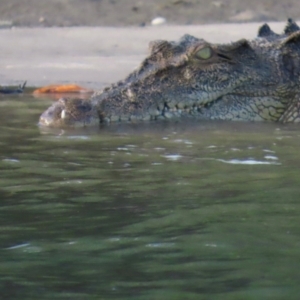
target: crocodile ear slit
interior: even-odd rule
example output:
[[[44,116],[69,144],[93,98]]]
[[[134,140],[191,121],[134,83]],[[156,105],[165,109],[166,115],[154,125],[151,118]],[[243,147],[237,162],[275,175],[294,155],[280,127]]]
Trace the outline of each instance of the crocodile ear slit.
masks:
[[[297,25],[295,21],[292,20],[294,19],[289,18],[287,22],[286,26],[284,30],[284,33],[287,35],[291,35],[291,34],[300,30],[299,26]]]

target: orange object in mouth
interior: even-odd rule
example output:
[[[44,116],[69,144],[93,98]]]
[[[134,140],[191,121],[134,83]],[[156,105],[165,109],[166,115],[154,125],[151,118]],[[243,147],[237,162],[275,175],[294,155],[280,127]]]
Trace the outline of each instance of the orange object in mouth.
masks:
[[[89,89],[82,87],[78,85],[72,84],[58,84],[56,85],[50,85],[42,87],[33,91],[33,94],[40,94],[59,93],[92,93],[93,91]]]

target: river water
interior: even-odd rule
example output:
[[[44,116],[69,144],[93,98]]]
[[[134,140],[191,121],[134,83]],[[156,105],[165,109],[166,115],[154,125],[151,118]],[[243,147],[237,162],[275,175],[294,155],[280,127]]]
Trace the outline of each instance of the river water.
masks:
[[[51,104],[50,100],[35,99],[30,96],[5,96],[0,98],[0,254],[0,299],[165,299],[300,299],[300,154],[300,125],[286,125],[262,123],[206,122],[156,122],[141,124],[123,124],[85,130],[45,130],[37,126],[38,116]]]

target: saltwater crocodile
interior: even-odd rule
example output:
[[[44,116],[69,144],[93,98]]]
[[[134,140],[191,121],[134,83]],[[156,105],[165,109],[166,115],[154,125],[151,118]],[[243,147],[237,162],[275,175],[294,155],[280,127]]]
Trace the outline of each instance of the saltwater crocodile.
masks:
[[[250,40],[243,39],[227,44],[211,44],[204,40],[186,34],[177,43],[160,40],[149,43],[150,53],[141,64],[139,68],[131,73],[128,77],[93,95],[89,100],[77,99],[61,99],[46,110],[40,117],[40,124],[53,127],[61,127],[72,126],[79,127],[108,122],[144,120],[153,120],[185,116],[191,116],[203,119],[259,121],[300,122],[300,29],[294,21],[289,19],[283,33],[277,34],[271,30],[267,24],[260,26],[256,39]]]

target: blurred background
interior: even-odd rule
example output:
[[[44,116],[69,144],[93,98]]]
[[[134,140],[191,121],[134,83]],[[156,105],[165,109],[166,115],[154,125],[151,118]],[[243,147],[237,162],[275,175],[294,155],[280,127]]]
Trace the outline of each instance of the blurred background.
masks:
[[[32,26],[36,27],[49,26],[142,26],[150,24],[155,18],[159,17],[164,18],[157,23],[178,24],[200,24],[209,23],[267,21],[282,21],[289,17],[293,18],[297,20],[300,15],[300,4],[299,0],[253,0],[249,1],[233,0],[216,0],[212,1],[202,0],[133,0],[0,0],[0,27],[25,26]]]

